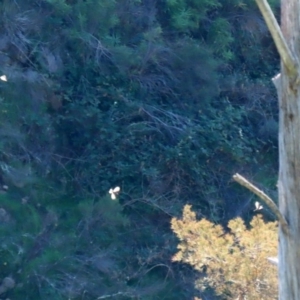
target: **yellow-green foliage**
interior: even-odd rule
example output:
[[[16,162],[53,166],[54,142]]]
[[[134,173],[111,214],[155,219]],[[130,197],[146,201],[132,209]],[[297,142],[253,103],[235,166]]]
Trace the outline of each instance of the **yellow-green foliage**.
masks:
[[[276,267],[270,264],[267,259],[268,257],[277,256],[277,223],[273,222],[265,223],[260,215],[255,216],[252,220],[248,229],[241,218],[237,218],[229,222],[228,226],[230,231],[226,233],[222,226],[214,224],[205,219],[197,220],[196,215],[191,209],[191,205],[186,205],[184,209],[182,219],[173,218],[171,223],[173,230],[179,239],[178,252],[173,258],[174,261],[180,261],[189,264],[199,271],[204,272],[206,276],[203,277],[196,282],[196,287],[202,290],[208,287],[214,288],[217,294],[223,296],[227,299],[247,299],[251,300],[272,299],[277,299],[277,272]]]

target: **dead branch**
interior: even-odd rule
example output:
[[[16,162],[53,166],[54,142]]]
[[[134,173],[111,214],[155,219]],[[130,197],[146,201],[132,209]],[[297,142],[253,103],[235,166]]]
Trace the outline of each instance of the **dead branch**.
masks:
[[[287,222],[272,199],[268,196],[261,190],[259,189],[238,173],[233,176],[234,180],[240,184],[248,189],[259,197],[271,210],[274,213],[282,227],[283,231],[287,234],[288,234],[288,229],[289,227]]]
[[[283,62],[285,66],[292,76],[297,76],[297,61],[296,59],[290,50],[283,36],[282,32],[278,23],[267,1],[268,0],[255,0],[261,12],[269,30],[275,43],[276,47]]]
[[[119,296],[124,296],[132,298],[135,297],[131,295],[127,292],[116,292],[118,293],[104,295],[97,298],[97,300],[99,299],[103,299],[112,298]]]

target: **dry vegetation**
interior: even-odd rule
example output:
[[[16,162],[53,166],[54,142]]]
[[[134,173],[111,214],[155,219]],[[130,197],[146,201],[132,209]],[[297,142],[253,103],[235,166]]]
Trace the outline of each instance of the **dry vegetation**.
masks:
[[[228,230],[225,230],[221,225],[216,225],[205,219],[199,220],[196,219],[196,214],[191,210],[191,206],[186,205],[184,209],[182,219],[172,219],[172,228],[176,234],[180,241],[178,247],[179,251],[173,258],[174,261],[180,261],[188,264],[192,266],[197,270],[205,274],[196,284],[199,289],[203,290],[209,287],[214,288],[217,294],[224,296],[228,299],[248,299],[252,300],[271,299],[277,299],[277,272],[276,267],[270,264],[266,258],[277,255],[277,222],[271,222],[265,223],[261,215],[254,216],[248,229],[241,218],[237,218],[228,222]]]

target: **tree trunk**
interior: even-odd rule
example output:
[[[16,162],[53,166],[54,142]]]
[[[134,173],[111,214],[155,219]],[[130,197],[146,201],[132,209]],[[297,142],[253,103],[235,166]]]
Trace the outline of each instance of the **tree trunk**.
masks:
[[[280,164],[279,173],[279,208],[281,213],[285,218],[289,226],[289,230],[286,234],[280,227],[279,234],[279,300],[285,299],[300,300],[300,89],[297,77],[299,70],[299,66],[297,66],[297,76],[291,76],[282,62],[281,69],[279,96],[279,160]],[[289,48],[296,59],[300,58],[299,52],[300,38],[300,26],[299,22],[300,12],[300,0],[284,0],[281,5],[281,28],[285,39]]]
[[[289,232],[285,234],[280,226],[279,233],[279,289],[280,299],[300,299],[300,105],[299,88],[293,91],[290,87],[289,78],[282,69],[283,76],[281,80],[282,90],[281,96],[279,100],[280,108],[279,150],[279,159],[280,163],[279,176],[279,208],[281,213],[285,218],[289,226]]]
[[[279,192],[279,211],[283,218],[287,223],[287,231],[281,221],[279,228],[279,263],[278,267],[279,281],[279,300],[300,300],[300,95],[299,76],[300,72],[299,68],[300,50],[300,0],[281,0],[281,31],[272,20],[268,20],[267,4],[265,0],[256,0],[269,28],[281,58],[281,73],[274,78],[274,83],[277,89],[279,100],[279,180],[278,184]],[[279,38],[279,42],[275,38]]]

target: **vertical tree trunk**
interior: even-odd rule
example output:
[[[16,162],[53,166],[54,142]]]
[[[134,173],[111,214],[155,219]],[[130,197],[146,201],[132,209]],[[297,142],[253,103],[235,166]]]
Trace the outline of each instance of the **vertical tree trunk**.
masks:
[[[278,91],[279,101],[279,160],[280,164],[279,175],[279,209],[281,213],[285,218],[289,226],[288,234],[280,228],[279,233],[279,299],[300,300],[300,89],[298,80],[299,68],[298,63],[296,66],[296,75],[290,74],[283,62],[281,65],[281,75],[279,79],[279,87]],[[284,37],[291,52],[298,62],[300,56],[299,50],[300,42],[300,26],[299,22],[300,14],[300,0],[282,0],[281,7],[281,29]]]
[[[279,219],[279,263],[278,267],[279,283],[279,300],[300,300],[300,75],[300,69],[299,65],[300,55],[300,0],[281,0],[281,29],[279,26],[266,0],[256,0],[256,1],[269,29],[281,58],[281,73],[273,79],[275,85],[277,89],[279,101],[279,178],[278,186],[279,192],[279,209],[273,205],[272,201],[267,199],[267,202],[271,202],[271,208]],[[239,182],[245,186],[249,185],[238,174],[233,177]],[[266,196],[252,188],[250,189],[260,196],[265,201]]]
[[[290,86],[289,78],[282,69],[283,76],[281,80],[282,90],[281,96],[279,100],[280,108],[279,150],[279,159],[280,163],[279,178],[279,207],[280,211],[287,221],[289,226],[289,230],[286,234],[280,226],[279,235],[279,287],[280,299],[300,299],[300,105],[299,88],[293,91]]]
[[[280,221],[279,232],[279,300],[300,300],[300,107],[299,64],[300,54],[299,50],[300,44],[300,0],[281,0],[281,30],[275,19],[266,0],[256,0],[271,33],[281,58],[281,74],[277,75],[273,80],[278,92],[279,104],[279,180],[278,184],[279,190],[279,214],[284,222]]]

